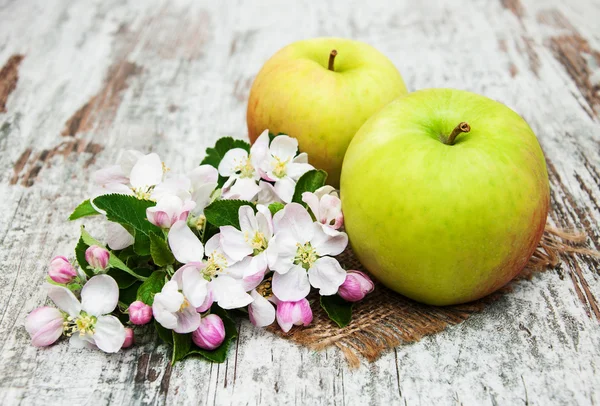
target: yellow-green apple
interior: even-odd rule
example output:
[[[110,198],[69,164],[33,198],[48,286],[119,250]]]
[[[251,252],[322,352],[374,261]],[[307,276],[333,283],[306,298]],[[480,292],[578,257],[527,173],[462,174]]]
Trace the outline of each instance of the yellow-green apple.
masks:
[[[328,184],[338,187],[344,153],[353,136],[369,117],[396,98],[407,93],[402,77],[390,60],[374,48],[361,42],[337,38],[316,38],[293,43],[277,52],[263,67],[255,79],[251,89],[247,111],[247,122],[250,139],[253,143],[266,128],[273,134],[284,133],[298,139],[300,151],[308,153],[310,164],[328,172]]]
[[[535,135],[525,121],[515,112],[501,103],[473,93],[450,89],[429,89],[412,93],[391,103],[367,121],[352,140],[345,157],[341,178],[341,196],[346,228],[353,249],[365,267],[386,286],[417,301],[435,305],[447,305],[468,302],[482,297],[504,286],[524,268],[543,234],[549,206],[549,182],[543,153]]]

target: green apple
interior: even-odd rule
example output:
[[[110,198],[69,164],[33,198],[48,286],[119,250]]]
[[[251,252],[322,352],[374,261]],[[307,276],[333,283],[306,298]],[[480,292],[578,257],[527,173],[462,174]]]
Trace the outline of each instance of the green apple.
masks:
[[[251,88],[247,111],[247,122],[250,139],[253,143],[266,128],[273,134],[284,133],[298,139],[300,151],[308,153],[310,164],[329,173],[328,183],[338,187],[342,163],[346,149],[352,138],[369,117],[396,98],[407,93],[402,77],[393,64],[381,53],[365,43],[339,38],[316,38],[293,43],[282,49],[269,59],[258,74]]]
[[[536,248],[543,234],[549,206],[549,184],[544,155],[534,133],[520,116],[505,105],[473,93],[450,89],[429,89],[412,93],[391,103],[367,121],[352,140],[345,157],[341,178],[341,196],[346,228],[353,249],[366,268],[386,286],[417,301],[435,305],[448,305],[468,302],[485,296],[505,285],[523,269]]]

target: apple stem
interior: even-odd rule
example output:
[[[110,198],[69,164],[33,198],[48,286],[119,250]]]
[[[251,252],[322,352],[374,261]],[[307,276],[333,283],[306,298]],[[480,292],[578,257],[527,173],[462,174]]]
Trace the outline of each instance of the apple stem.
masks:
[[[334,61],[337,54],[337,52],[335,49],[331,51],[329,57],[328,68],[330,71],[334,71]]]
[[[457,136],[462,133],[467,133],[471,131],[470,125],[466,122],[461,122],[454,128],[451,134],[450,134],[445,142],[446,145],[453,145]]]

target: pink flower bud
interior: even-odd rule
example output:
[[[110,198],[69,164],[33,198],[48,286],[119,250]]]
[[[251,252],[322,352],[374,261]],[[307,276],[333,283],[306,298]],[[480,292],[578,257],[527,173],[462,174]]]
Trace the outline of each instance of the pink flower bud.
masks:
[[[362,300],[366,295],[374,290],[374,284],[368,276],[362,272],[355,270],[348,270],[344,283],[339,287],[338,292],[339,296],[350,302],[356,302]]]
[[[213,313],[202,318],[200,325],[192,334],[192,341],[199,347],[208,350],[213,350],[219,347],[223,342],[225,338],[225,328],[222,319]]]
[[[27,317],[25,323],[25,328],[30,335],[32,340],[32,344],[37,347],[41,347],[50,345],[57,341],[63,333],[63,328],[64,316],[58,309],[45,306],[33,310]]]
[[[57,256],[52,259],[50,263],[50,267],[48,273],[51,280],[57,283],[64,284],[71,282],[75,278],[77,277],[77,272],[65,256]]]
[[[125,349],[131,347],[134,343],[134,332],[132,328],[125,328],[125,339],[121,348]]]
[[[302,325],[307,326],[312,322],[313,314],[308,300],[304,298],[299,301],[293,302],[289,302],[279,301],[277,305],[276,318],[279,325],[284,332],[288,332],[292,327],[294,325]]]
[[[128,310],[131,323],[135,325],[143,325],[149,323],[152,319],[153,313],[152,308],[141,301],[135,301],[130,305]]]
[[[104,270],[108,265],[110,255],[109,251],[102,247],[95,245],[88,247],[85,253],[85,258],[88,263],[93,269]]]

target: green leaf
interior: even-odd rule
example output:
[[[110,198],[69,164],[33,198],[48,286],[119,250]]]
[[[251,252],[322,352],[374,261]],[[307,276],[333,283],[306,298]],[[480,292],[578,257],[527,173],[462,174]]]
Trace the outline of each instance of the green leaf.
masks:
[[[89,199],[83,202],[78,206],[75,209],[71,214],[68,219],[72,221],[83,217],[96,215],[100,214],[92,205]]]
[[[325,296],[321,296],[320,302],[321,306],[325,311],[328,315],[330,319],[336,323],[340,328],[346,326],[350,323],[352,315],[352,309],[353,303],[346,301],[336,294],[337,295]]]
[[[85,253],[89,245],[85,243],[81,235],[80,238],[75,248],[75,255],[78,263],[80,267],[85,273],[89,277],[94,275],[93,271],[88,268],[89,264],[85,257]],[[83,227],[82,230],[83,232]]]
[[[202,349],[194,345],[189,352],[188,355],[197,354],[213,362],[220,363],[224,362],[227,356],[229,347],[230,347],[231,343],[237,336],[237,331],[235,323],[229,316],[227,311],[214,304],[211,309],[211,313],[218,315],[223,321],[225,329],[225,338],[222,344],[216,349],[211,351]]]
[[[133,271],[124,263],[114,253],[109,250],[110,256],[109,260],[109,264],[111,267],[119,269],[133,276],[139,280],[145,280],[145,277],[137,274]],[[86,230],[84,226],[81,226],[81,236],[80,241],[85,245],[90,246],[95,245],[100,246],[106,248],[102,243],[92,237]],[[79,257],[80,253],[78,252],[76,247],[76,254],[78,258],[78,262],[81,264]],[[83,251],[83,260],[85,260],[85,248]],[[87,272],[87,264],[86,268],[82,268]],[[76,246],[79,247],[80,243]]]
[[[272,215],[274,215],[279,211],[285,207],[286,206],[282,203],[278,202],[273,202],[275,203],[271,203],[268,207]]]
[[[132,303],[137,299],[137,292],[142,283],[139,281],[135,281],[132,285],[124,289],[120,289],[119,296],[119,301],[122,302],[128,306]]]
[[[216,200],[204,209],[204,214],[208,222],[217,227],[219,227],[228,225],[233,226],[239,229],[239,216],[238,212],[240,207],[247,205],[251,207],[256,212],[254,204],[248,201],[238,200]]]
[[[117,194],[110,194],[96,197],[93,202],[98,208],[105,211],[108,220],[116,222],[133,231],[135,241],[134,246],[135,252],[140,255],[150,255],[150,233],[160,234],[161,230],[147,220],[146,213],[146,209],[155,205],[155,202],[147,200],[140,200],[133,196]]]
[[[155,319],[154,321],[154,325],[160,339],[164,341],[165,343],[169,345],[173,345],[173,339],[172,330],[167,329],[161,325]]]
[[[202,160],[201,165],[207,164],[212,166],[218,168],[219,164],[226,153],[228,151],[235,148],[241,148],[250,153],[250,144],[245,141],[237,139],[233,139],[232,137],[223,137],[218,140],[213,148],[207,148],[206,153],[206,157]]]
[[[202,235],[202,241],[205,245],[207,241],[216,234],[220,232],[219,228],[208,222],[206,222]]]
[[[119,289],[124,289],[129,287],[139,280],[137,278],[116,268],[112,268],[106,273],[110,276],[117,282]]]
[[[173,264],[175,259],[165,239],[153,233],[150,236],[150,251],[153,261],[157,266],[162,267]]]
[[[140,300],[146,304],[150,306],[153,304],[155,294],[161,291],[166,282],[166,272],[159,270],[152,273],[142,284],[139,288],[137,292],[137,300]]]
[[[313,192],[324,185],[327,177],[327,173],[322,170],[311,170],[302,175],[297,181],[292,201],[297,203],[304,204],[302,200],[302,193],[307,192]]]
[[[183,359],[190,354],[190,350],[192,347],[192,334],[180,334],[173,331],[172,334],[173,349],[171,363],[173,365],[177,362]]]

